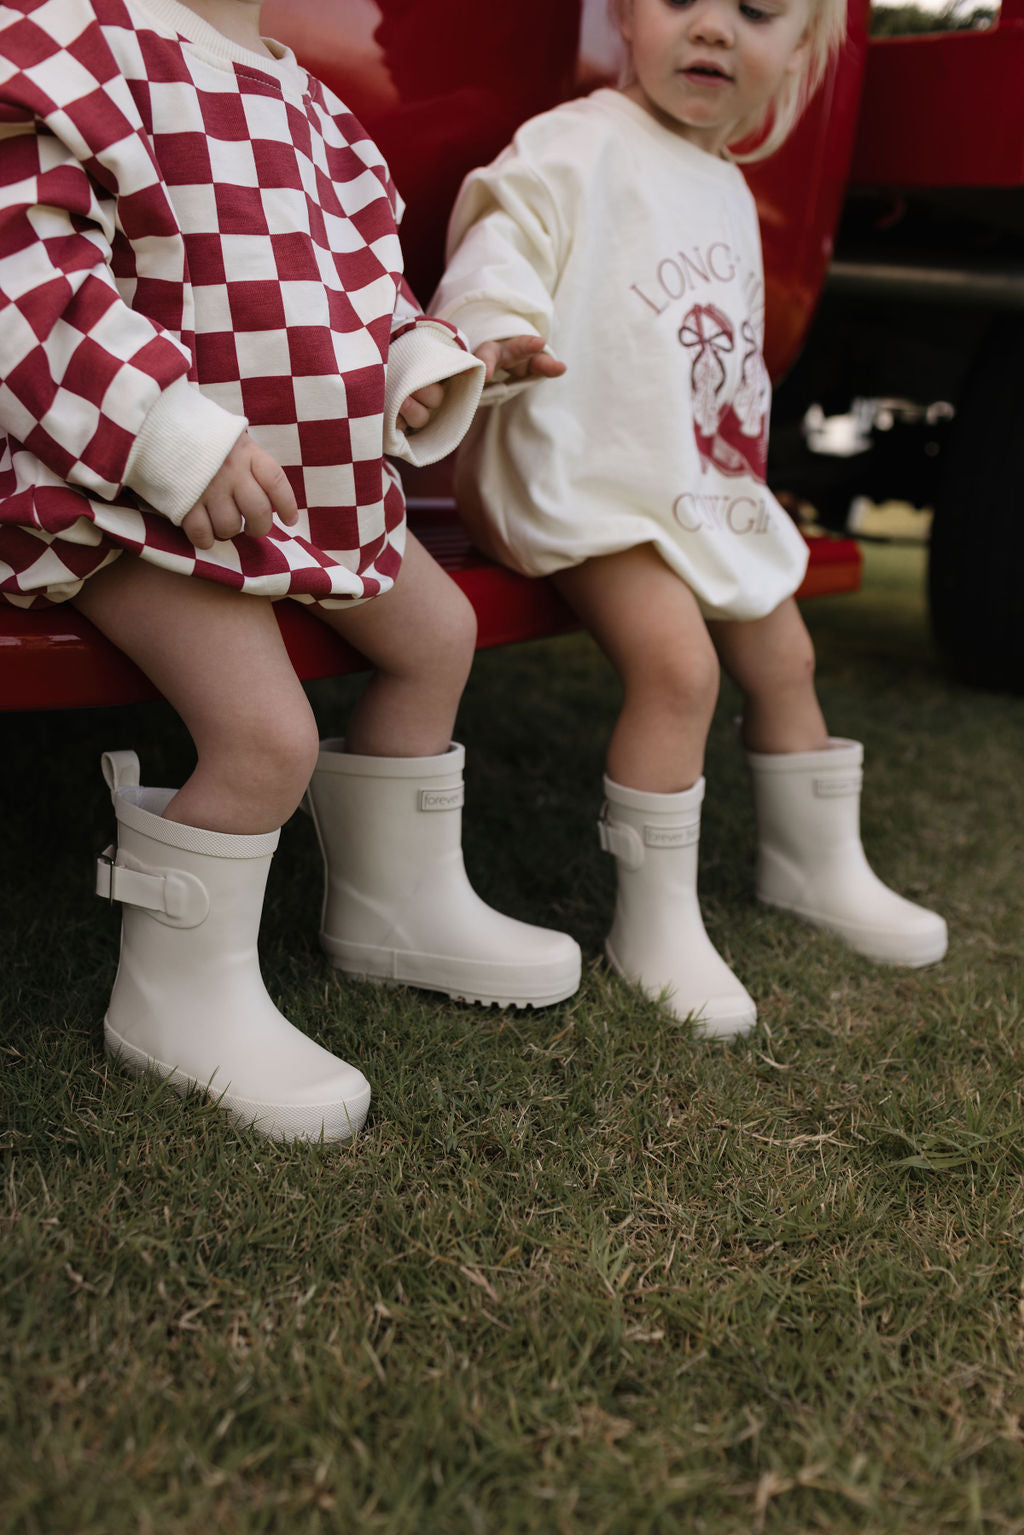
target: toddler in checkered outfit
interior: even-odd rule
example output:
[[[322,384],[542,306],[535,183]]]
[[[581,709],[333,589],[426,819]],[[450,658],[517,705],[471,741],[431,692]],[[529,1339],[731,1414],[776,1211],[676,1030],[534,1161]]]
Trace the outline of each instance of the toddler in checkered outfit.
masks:
[[[197,768],[180,790],[141,787],[134,752],[105,755],[119,838],[98,863],[98,890],[124,906],[120,963],[105,1024],[106,1049],[129,1067],[209,1089],[228,1113],[271,1137],[346,1139],[364,1123],[371,1091],[362,1074],[298,1031],[273,1007],[260,979],[256,940],[268,867],[282,825],[307,790],[327,869],[321,941],[333,965],[348,973],[424,986],[466,1000],[537,1006],[570,996],[579,982],[580,951],[568,936],[516,922],[489,909],[470,888],[461,859],[462,749],[449,739],[476,642],[471,606],[406,527],[400,479],[385,454],[423,465],[448,453],[466,430],[480,394],[483,368],[450,325],[424,316],[404,282],[397,225],[402,207],[379,151],[352,115],[281,46],[260,36],[260,0],[16,0],[0,13],[0,593],[22,607],[68,600],[145,670],[179,713],[196,743]],[[312,713],[283,646],[271,602],[287,596],[307,603],[375,666],[342,739],[319,742]]]

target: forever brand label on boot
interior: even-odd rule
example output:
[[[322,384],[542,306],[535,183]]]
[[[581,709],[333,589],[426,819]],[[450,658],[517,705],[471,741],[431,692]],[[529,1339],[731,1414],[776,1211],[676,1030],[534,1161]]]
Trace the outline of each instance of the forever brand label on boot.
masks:
[[[419,797],[419,810],[433,812],[454,810],[462,808],[464,804],[465,790],[464,784],[460,784],[452,788],[440,790],[421,789]]]
[[[699,823],[687,826],[661,827],[648,824],[644,826],[643,838],[645,846],[653,848],[674,848],[692,846],[699,841],[700,830]]]
[[[824,778],[814,779],[814,792],[817,797],[843,797],[861,793],[863,774],[859,772],[853,774]]]

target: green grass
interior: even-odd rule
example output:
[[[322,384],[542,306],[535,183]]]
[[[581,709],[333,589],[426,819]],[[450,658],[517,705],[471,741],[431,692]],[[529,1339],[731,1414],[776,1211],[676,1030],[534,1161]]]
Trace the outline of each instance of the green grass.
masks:
[[[316,950],[318,855],[302,817],[283,834],[263,929],[267,986],[295,1022],[364,1069],[376,1088],[368,1128],[353,1148],[271,1146],[227,1125],[207,1105],[107,1069],[99,1028],[115,965],[118,916],[91,897],[92,858],[113,833],[97,757],[107,747],[137,746],[147,783],[176,782],[188,766],[187,744],[163,706],[5,721],[0,1081],[4,1225],[0,1250],[0,1524],[9,1535],[154,1535],[585,1531],[589,1533],[1024,1532],[1024,1194],[1022,932],[1024,702],[947,684],[933,660],[922,612],[920,552],[874,548],[863,595],[808,605],[830,726],[867,742],[866,842],[876,865],[898,888],[947,914],[953,944],[946,964],[921,974],[883,971],[751,900],[752,817],[725,696],[710,743],[702,880],[708,927],[760,1004],[762,1028],[729,1049],[694,1042],[600,965],[613,873],[595,845],[602,751],[616,708],[615,685],[583,637],[479,656],[459,727],[470,753],[466,851],[478,889],[509,912],[568,927],[584,945],[584,985],[572,1002],[538,1014],[476,1010],[417,994],[339,983]],[[312,689],[325,731],[336,731],[348,684]]]

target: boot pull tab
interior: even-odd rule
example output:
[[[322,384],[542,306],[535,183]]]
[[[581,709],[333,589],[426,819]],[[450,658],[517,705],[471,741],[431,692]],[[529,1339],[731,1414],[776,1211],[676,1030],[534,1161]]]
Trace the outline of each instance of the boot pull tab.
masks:
[[[112,800],[116,799],[117,790],[128,787],[138,787],[140,783],[140,765],[138,755],[133,751],[114,751],[103,753],[101,759],[101,767],[104,779],[111,793]]]

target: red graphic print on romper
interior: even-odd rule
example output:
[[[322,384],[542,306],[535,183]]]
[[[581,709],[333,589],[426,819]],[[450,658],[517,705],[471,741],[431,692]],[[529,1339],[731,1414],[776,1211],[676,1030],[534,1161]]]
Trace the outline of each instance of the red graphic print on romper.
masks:
[[[691,369],[694,434],[702,464],[710,464],[728,476],[750,474],[763,484],[766,470],[769,385],[765,366],[749,320],[742,322],[741,339],[745,345],[739,385],[732,401],[719,402],[727,379],[727,359],[736,347],[735,329],[727,316],[714,305],[696,305],[686,314],[677,335],[682,346],[694,354]]]

